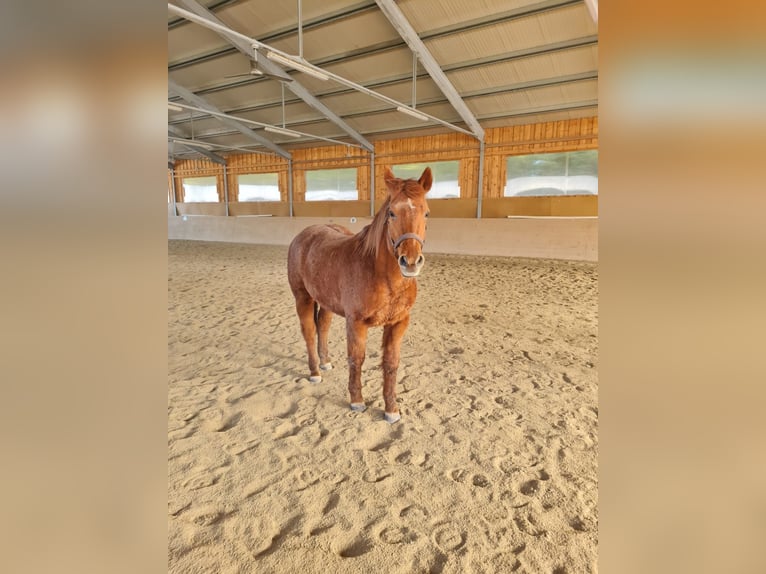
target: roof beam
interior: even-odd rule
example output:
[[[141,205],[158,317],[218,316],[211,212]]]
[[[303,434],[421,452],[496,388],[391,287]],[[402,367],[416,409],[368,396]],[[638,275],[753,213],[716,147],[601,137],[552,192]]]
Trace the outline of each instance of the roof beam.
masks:
[[[301,84],[292,78],[281,66],[263,56],[257,60],[258,67],[267,73],[282,77],[286,80],[285,85],[297,96],[303,100],[306,104],[315,109],[330,121],[335,124],[361,145],[365,149],[370,152],[374,151],[374,146],[356,130],[316,98]],[[256,61],[255,50],[252,45],[241,38],[229,35],[222,31],[216,29],[216,33],[252,60]],[[190,11],[217,24],[226,25],[210,11],[201,5],[195,0],[179,0],[180,4],[184,6]]]
[[[187,146],[179,142],[179,144],[189,150],[200,154],[214,162],[222,165],[226,165],[226,160],[219,155],[211,151],[206,150],[202,148]],[[168,133],[181,138],[188,139],[188,136],[180,129],[172,125],[168,125]]]
[[[477,139],[484,141],[484,130],[430,52],[399,8],[393,0],[375,0],[386,17],[416,55],[433,80],[445,95],[451,104],[469,127]]]
[[[597,24],[598,22],[598,0],[585,0],[585,3],[593,20]]]
[[[203,26],[214,30],[221,31],[250,43],[256,48],[269,51],[283,59],[299,65],[303,69],[307,69],[323,75],[343,85],[387,103],[395,108],[406,108],[412,110],[407,105],[394,99],[377,92],[370,90],[359,84],[339,75],[318,67],[312,64],[301,57],[297,57],[233,30],[223,25],[209,20],[172,4],[168,4],[168,10],[173,13],[182,16]],[[428,120],[435,122],[455,131],[474,136],[472,132],[437,117],[419,112],[418,117],[423,116]]]
[[[536,14],[554,10],[582,2],[584,0],[544,0],[535,4],[513,9],[503,12],[423,32],[419,36],[424,41],[461,33],[478,28],[495,25]],[[373,46],[354,50],[344,54],[335,55],[316,61],[316,65],[323,66],[348,58],[363,57],[407,45],[402,39],[382,42]],[[209,52],[170,64],[167,70],[172,71],[232,54],[234,49],[230,47]],[[302,27],[304,32],[340,18],[351,16],[362,12],[353,8],[346,12],[338,13],[336,18],[329,19],[325,17],[315,20],[306,20]],[[297,27],[280,30],[263,38],[262,42],[270,42],[281,39],[297,33]],[[363,6],[365,11],[376,5]],[[216,6],[212,6],[208,9],[214,10]]]
[[[239,131],[243,134],[266,147],[281,156],[287,159],[291,159],[291,154],[283,148],[255,132],[242,123],[230,118],[222,117],[216,118],[222,123]],[[173,92],[187,102],[200,108],[220,114],[223,113],[216,107],[203,98],[194,94],[189,90],[175,83],[172,79],[168,78],[168,89]]]
[[[463,99],[467,100],[489,96],[505,94],[554,86],[566,85],[578,82],[598,80],[598,72],[595,70],[563,76],[557,76],[495,87],[483,90],[478,90],[464,93]],[[377,108],[351,113],[345,116],[350,119],[392,112],[390,108]],[[199,133],[199,137],[216,137],[233,134],[229,131],[206,130]],[[308,126],[323,121],[319,118],[311,118],[288,125],[289,128],[294,129],[298,126]],[[449,103],[444,96],[437,97],[439,98],[422,101],[422,106],[428,106]],[[238,110],[242,112],[270,108],[271,104]],[[496,119],[504,116],[492,116],[491,119]],[[510,118],[515,114],[505,114]],[[482,116],[481,120],[488,119]],[[428,76],[423,73],[423,77]]]

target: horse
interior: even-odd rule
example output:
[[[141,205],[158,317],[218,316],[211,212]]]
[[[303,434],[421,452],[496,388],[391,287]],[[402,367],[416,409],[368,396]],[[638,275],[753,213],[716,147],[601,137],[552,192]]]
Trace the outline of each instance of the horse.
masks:
[[[350,405],[352,411],[362,412],[366,409],[361,386],[361,372],[365,356],[368,327],[383,326],[382,356],[384,411],[384,420],[391,425],[402,418],[397,405],[395,388],[402,339],[410,321],[410,311],[417,298],[417,278],[426,260],[422,252],[429,210],[425,196],[434,181],[428,166],[417,180],[396,178],[388,167],[383,172],[388,195],[370,224],[355,235],[345,227],[333,224],[309,226],[297,235],[289,246],[287,263],[289,284],[294,297],[302,334],[308,350],[309,382],[322,382],[320,371],[333,368],[328,353],[328,334],[334,314],[346,318]]]

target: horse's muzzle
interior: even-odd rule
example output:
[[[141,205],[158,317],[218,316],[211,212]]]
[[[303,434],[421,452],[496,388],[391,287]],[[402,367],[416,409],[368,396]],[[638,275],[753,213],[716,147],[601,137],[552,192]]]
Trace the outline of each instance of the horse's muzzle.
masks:
[[[417,256],[417,258],[411,263],[405,255],[401,255],[398,259],[398,261],[402,275],[406,277],[414,277],[418,276],[423,266],[425,259],[422,253]]]

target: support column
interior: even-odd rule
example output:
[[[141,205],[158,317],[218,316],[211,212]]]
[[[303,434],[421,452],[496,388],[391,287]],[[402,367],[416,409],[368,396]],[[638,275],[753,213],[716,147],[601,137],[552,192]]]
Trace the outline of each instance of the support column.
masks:
[[[370,158],[370,166],[371,170],[370,181],[370,214],[373,218],[375,214],[375,190],[376,192],[375,183],[375,153],[371,151]]]
[[[176,188],[175,173],[174,169],[171,169],[171,177],[172,197],[173,215],[178,217],[178,213],[176,201]]]
[[[228,184],[228,180],[227,167],[225,164],[223,168],[224,194],[225,192],[225,213],[228,218],[229,215],[229,205]]]
[[[293,163],[291,158],[288,158],[288,191],[289,213],[289,217],[293,218]]]
[[[479,167],[478,182],[478,188],[477,215],[477,219],[481,218],[482,207],[483,187],[484,164],[485,156],[485,143],[483,139],[480,142]]]

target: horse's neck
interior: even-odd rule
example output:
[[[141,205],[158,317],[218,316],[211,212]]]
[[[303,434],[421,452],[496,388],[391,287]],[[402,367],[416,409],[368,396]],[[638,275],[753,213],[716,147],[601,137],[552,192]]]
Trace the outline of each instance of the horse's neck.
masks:
[[[380,239],[375,262],[376,275],[386,276],[390,282],[398,283],[404,281],[398,264],[394,255],[390,250],[388,239],[388,234],[384,233]]]

